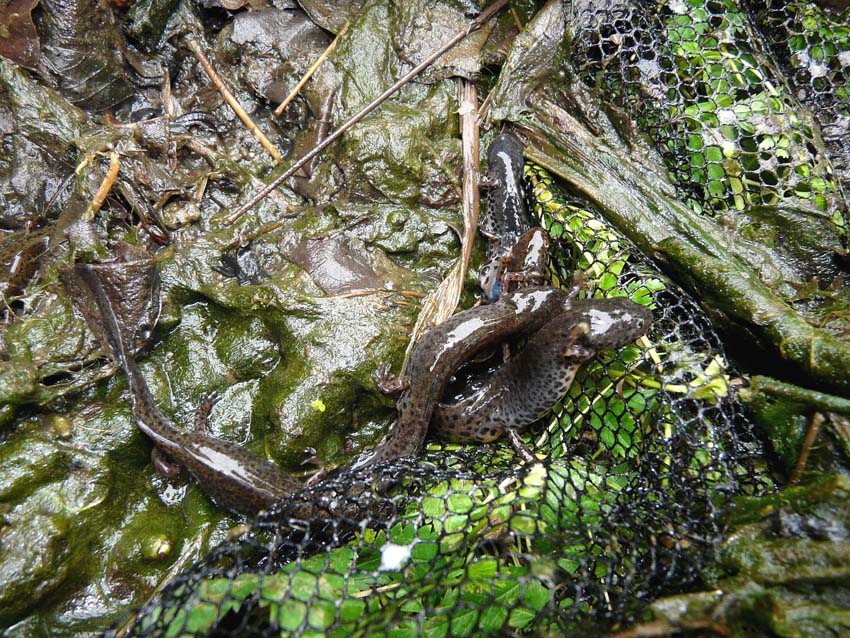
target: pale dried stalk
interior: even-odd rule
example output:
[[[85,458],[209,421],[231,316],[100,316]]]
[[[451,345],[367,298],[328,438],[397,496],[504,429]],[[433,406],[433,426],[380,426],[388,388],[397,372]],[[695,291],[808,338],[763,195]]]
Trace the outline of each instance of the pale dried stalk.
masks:
[[[346,20],[344,25],[335,38],[311,67],[307,71],[295,87],[274,111],[274,116],[279,117],[285,109],[297,95],[314,73],[334,50],[338,43],[349,27],[350,23]]]
[[[457,33],[438,49],[342,125],[333,133],[303,156],[281,175],[275,179],[246,203],[231,214],[222,219],[223,225],[230,225],[236,221],[258,202],[264,198],[303,166],[312,160],[346,132],[379,106],[391,96],[445,53],[464,39],[470,34],[482,28],[487,22],[507,5],[508,0],[497,0],[468,25]]]
[[[201,65],[212,82],[228,104],[248,129],[257,139],[263,147],[273,158],[277,162],[281,161],[282,155],[278,150],[257,126],[248,114],[242,107],[218,75],[210,62],[201,49],[199,44],[192,40],[187,40],[187,45]]]
[[[480,175],[478,105],[477,90],[475,84],[465,79],[458,79],[459,109],[462,140],[463,164],[462,207],[464,225],[462,237],[461,255],[449,274],[425,300],[413,329],[402,369],[406,368],[412,349],[419,337],[428,327],[439,324],[453,314],[461,295],[476,236],[480,205],[479,188]]]
[[[120,168],[120,160],[117,152],[111,150],[110,155],[110,165],[107,173],[100,185],[92,201],[87,208],[83,216],[85,220],[91,221],[96,215],[102,206],[116,179]]]

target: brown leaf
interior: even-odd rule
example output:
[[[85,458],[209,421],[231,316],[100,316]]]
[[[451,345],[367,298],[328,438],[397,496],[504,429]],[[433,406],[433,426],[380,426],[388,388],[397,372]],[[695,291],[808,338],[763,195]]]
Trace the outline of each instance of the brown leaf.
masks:
[[[21,66],[32,70],[36,68],[40,54],[40,41],[30,14],[40,0],[0,0],[0,55]]]

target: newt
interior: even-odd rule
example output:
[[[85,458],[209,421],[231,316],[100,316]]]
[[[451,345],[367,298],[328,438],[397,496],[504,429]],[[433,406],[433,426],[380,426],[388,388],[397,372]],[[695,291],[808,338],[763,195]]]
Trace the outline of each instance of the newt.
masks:
[[[482,220],[480,232],[491,241],[488,248],[488,260],[479,273],[479,280],[483,293],[483,303],[494,303],[516,283],[527,285],[541,285],[545,279],[548,250],[548,235],[544,229],[530,226],[523,183],[523,143],[514,133],[506,132],[497,136],[488,149],[488,167],[482,185],[489,190],[487,210]]]
[[[26,287],[35,276],[39,268],[41,258],[47,253],[50,237],[46,227],[32,231],[26,229],[20,230],[5,236],[0,243],[0,306],[3,314],[8,314],[10,309],[10,303],[17,297],[23,294]]]
[[[281,499],[303,489],[303,485],[272,463],[255,455],[235,444],[209,435],[205,432],[206,419],[213,404],[208,400],[202,401],[199,407],[194,431],[179,428],[160,410],[139,367],[124,338],[115,311],[94,266],[78,262],[64,274],[75,279],[79,288],[91,298],[86,301],[94,307],[83,313],[94,334],[100,337],[101,347],[123,370],[129,384],[132,410],[137,426],[153,443],[156,449],[170,461],[186,469],[197,481],[199,485],[218,505],[239,513],[252,516],[270,507]],[[101,325],[91,326],[92,321],[99,321]]]
[[[553,317],[563,314],[569,307],[575,294],[557,288],[529,286],[518,291],[504,295],[499,303],[480,306],[461,311],[427,332],[412,351],[407,371],[407,380],[402,384],[403,392],[397,403],[398,416],[384,440],[373,450],[362,455],[352,467],[359,468],[371,463],[413,455],[421,449],[434,411],[451,377],[460,366],[483,351],[513,338],[532,335]]]
[[[430,430],[443,438],[455,441],[491,442],[504,434],[526,462],[536,460],[517,434],[542,417],[566,394],[580,366],[601,351],[626,345],[646,333],[653,321],[650,309],[625,298],[575,300],[569,306],[549,320],[538,332],[530,337],[525,348],[498,368],[490,379],[467,396],[454,403],[440,403],[434,411]]]

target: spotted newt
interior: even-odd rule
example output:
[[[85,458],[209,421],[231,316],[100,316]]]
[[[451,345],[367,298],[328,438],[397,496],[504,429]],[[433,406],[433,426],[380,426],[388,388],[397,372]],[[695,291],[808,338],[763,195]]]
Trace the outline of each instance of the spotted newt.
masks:
[[[514,337],[527,336],[536,332],[553,317],[565,313],[575,294],[551,287],[529,287],[506,295],[496,304],[480,306],[459,312],[426,333],[411,353],[404,390],[397,404],[398,418],[383,442],[355,462],[354,467],[359,468],[371,463],[413,455],[421,449],[432,415],[451,376],[461,365],[480,352]]]
[[[548,252],[548,235],[542,228],[530,226],[523,183],[523,143],[515,134],[508,132],[495,137],[488,150],[488,168],[483,184],[489,189],[487,209],[481,223],[481,233],[490,240],[488,251],[488,261],[479,272],[479,279],[483,294],[483,303],[493,303],[518,283],[539,285],[544,282]]]
[[[34,277],[39,268],[40,260],[48,250],[49,242],[49,235],[46,229],[39,229],[32,232],[28,230],[19,230],[4,237],[0,243],[0,302],[3,306],[2,311],[6,312],[9,304],[14,298],[22,294],[27,285]]]
[[[516,434],[542,417],[565,395],[581,365],[602,350],[620,347],[633,341],[645,333],[651,325],[652,315],[649,309],[625,298],[576,300],[546,323],[537,333],[530,337],[525,348],[497,369],[488,382],[479,387],[470,395],[452,404],[442,403],[435,409],[430,429],[443,438],[451,440],[489,442],[505,434],[527,462],[535,459]]]

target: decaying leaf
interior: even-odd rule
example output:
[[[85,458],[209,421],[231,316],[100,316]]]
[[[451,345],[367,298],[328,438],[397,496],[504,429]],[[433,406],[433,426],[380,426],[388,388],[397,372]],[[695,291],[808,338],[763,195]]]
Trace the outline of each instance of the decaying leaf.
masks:
[[[0,55],[19,65],[29,69],[36,69],[40,54],[40,44],[37,32],[31,17],[31,13],[40,0],[0,0]]]

